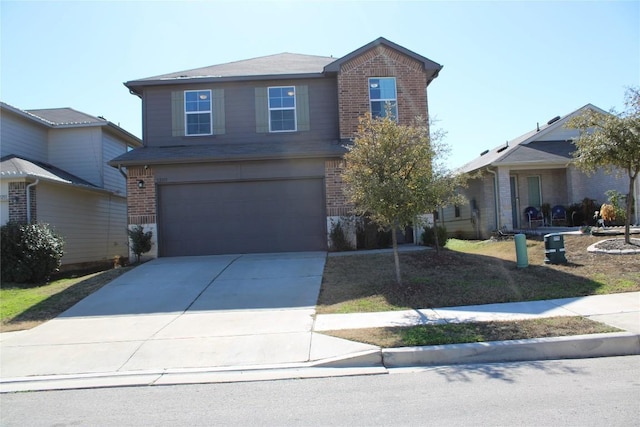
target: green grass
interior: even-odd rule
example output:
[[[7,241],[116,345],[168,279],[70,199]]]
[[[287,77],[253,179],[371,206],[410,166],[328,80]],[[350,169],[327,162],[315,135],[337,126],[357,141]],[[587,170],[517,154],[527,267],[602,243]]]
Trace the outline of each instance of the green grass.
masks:
[[[38,324],[51,319],[69,308],[79,301],[97,290],[133,267],[125,267],[74,277],[54,280],[47,284],[37,285],[30,285],[10,283],[2,283],[0,287],[0,332],[32,328]]]

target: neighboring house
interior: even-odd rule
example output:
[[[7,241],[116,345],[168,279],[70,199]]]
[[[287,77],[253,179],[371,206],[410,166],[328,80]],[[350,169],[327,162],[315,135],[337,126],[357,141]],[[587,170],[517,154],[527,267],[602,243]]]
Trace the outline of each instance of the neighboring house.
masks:
[[[125,86],[142,100],[143,134],[144,146],[113,159],[111,166],[128,168],[129,225],[140,224],[153,231],[157,250],[150,256],[170,256],[233,253],[327,250],[328,221],[351,212],[342,189],[342,179],[344,145],[355,135],[359,117],[367,113],[384,114],[386,102],[390,103],[400,123],[410,124],[417,115],[427,117],[427,87],[441,69],[441,65],[380,37],[340,59],[284,53],[126,82]]]
[[[65,252],[62,260],[63,268],[77,267],[89,263],[109,261],[116,256],[128,257],[128,239],[126,233],[126,180],[118,170],[108,166],[106,162],[116,156],[141,145],[141,140],[109,121],[68,108],[28,110],[24,111],[4,103],[0,103],[0,197],[1,203],[0,220],[3,225],[9,221],[50,223],[65,240]]]
[[[478,175],[469,181],[469,187],[463,191],[469,202],[462,206],[450,206],[444,209],[440,213],[449,234],[470,238],[487,238],[496,230],[517,230],[543,225],[552,225],[548,219],[531,218],[524,211],[531,206],[539,213],[543,205],[568,207],[587,198],[597,201],[597,206],[607,201],[606,190],[615,190],[625,195],[628,190],[628,178],[625,173],[620,177],[600,171],[590,176],[577,169],[572,161],[572,153],[576,150],[572,140],[579,136],[579,131],[564,126],[571,117],[582,114],[586,109],[592,109],[605,114],[609,113],[589,104],[563,117],[557,117],[525,134],[493,149],[482,152],[478,157],[461,168],[462,172]],[[558,219],[553,225],[570,223]]]

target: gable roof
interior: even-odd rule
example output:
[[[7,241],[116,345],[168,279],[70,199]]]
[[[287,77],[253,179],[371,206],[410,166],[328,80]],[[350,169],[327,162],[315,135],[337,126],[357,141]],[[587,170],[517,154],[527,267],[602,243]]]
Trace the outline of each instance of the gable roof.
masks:
[[[428,75],[428,83],[437,77],[439,72],[443,67],[443,66],[427,58],[405,48],[388,40],[383,37],[379,37],[379,38],[356,50],[334,61],[325,67],[324,71],[330,73],[336,73],[340,71],[340,67],[349,61],[378,46],[384,46],[397,51],[421,63]]]
[[[137,147],[142,145],[142,140],[119,126],[101,117],[96,117],[76,110],[68,107],[63,108],[37,109],[23,110],[6,103],[0,101],[0,110],[9,111],[21,117],[49,128],[70,128],[100,126],[112,133],[125,140],[132,146]]]
[[[430,60],[384,38],[381,37],[339,59],[331,57],[286,53],[265,56],[171,73],[129,81],[124,83],[131,93],[141,96],[143,87],[148,86],[167,85],[179,83],[186,81],[190,82],[205,83],[229,81],[285,79],[296,78],[317,78],[339,72],[341,65],[346,62],[377,46],[384,45],[414,59],[422,64],[428,76],[427,84],[436,78],[442,66]]]
[[[39,179],[62,184],[67,184],[95,191],[110,192],[97,186],[96,186],[85,180],[47,163],[43,162],[35,161],[13,155],[10,155],[0,158],[0,178],[6,179],[11,178],[28,178]]]
[[[551,120],[535,129],[483,153],[478,157],[459,168],[460,172],[472,172],[485,167],[492,166],[523,164],[539,165],[550,164],[565,164],[570,160],[575,149],[571,140],[540,140],[555,130],[562,128],[570,118],[581,114],[588,109],[592,109],[604,114],[608,113],[592,104],[588,104],[564,116]]]
[[[47,123],[53,126],[100,124],[106,123],[105,119],[96,117],[67,107],[68,108],[35,109],[25,110],[27,112],[41,119]]]
[[[226,81],[279,79],[295,77],[302,78],[321,77],[324,67],[335,60],[335,58],[320,56],[306,55],[290,53],[281,53],[261,57],[176,72],[130,81],[124,83],[133,93],[140,94],[142,86],[153,85],[174,84],[187,80],[191,82],[195,80],[199,83],[204,83]]]
[[[177,72],[141,79],[142,81],[149,80],[165,80],[191,78],[204,78],[237,77],[273,75],[308,74],[321,73],[326,65],[336,59],[329,57],[306,55],[291,53],[281,53],[278,54],[237,61]]]

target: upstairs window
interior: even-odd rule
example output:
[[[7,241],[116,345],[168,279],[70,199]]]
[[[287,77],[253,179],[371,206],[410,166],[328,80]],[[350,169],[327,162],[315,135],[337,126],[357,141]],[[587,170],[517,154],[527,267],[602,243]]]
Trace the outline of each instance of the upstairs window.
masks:
[[[269,120],[269,132],[281,132],[296,131],[296,94],[294,85],[284,87],[268,87],[268,94]]]
[[[212,135],[212,113],[211,90],[195,90],[193,91],[184,91],[185,132],[187,136]]]
[[[397,120],[397,106],[396,83],[396,79],[393,77],[385,77],[381,78],[369,78],[369,89],[370,107],[373,118],[384,117],[387,115],[387,105],[389,105],[391,113],[394,119]]]

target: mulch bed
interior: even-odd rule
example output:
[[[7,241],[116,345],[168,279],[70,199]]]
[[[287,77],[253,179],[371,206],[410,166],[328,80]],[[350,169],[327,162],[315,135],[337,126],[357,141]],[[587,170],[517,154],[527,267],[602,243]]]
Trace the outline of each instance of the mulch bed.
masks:
[[[599,250],[616,251],[629,250],[633,250],[640,251],[640,239],[636,238],[630,238],[631,244],[627,244],[623,238],[617,238],[615,239],[609,239],[599,242],[594,246]]]

